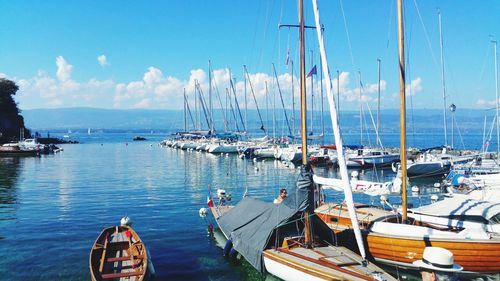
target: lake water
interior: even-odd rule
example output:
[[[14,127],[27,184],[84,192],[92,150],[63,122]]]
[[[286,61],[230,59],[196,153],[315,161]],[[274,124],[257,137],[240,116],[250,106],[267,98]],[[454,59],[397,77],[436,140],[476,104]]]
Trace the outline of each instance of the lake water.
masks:
[[[89,280],[88,258],[91,246],[104,227],[118,224],[121,217],[126,215],[132,218],[134,228],[150,251],[156,271],[157,280],[258,280],[262,277],[248,265],[235,265],[222,258],[222,252],[207,233],[208,221],[199,217],[198,210],[206,205],[209,185],[214,190],[221,187],[231,194],[236,204],[247,189],[249,195],[271,201],[278,193],[279,188],[294,186],[298,170],[272,161],[255,163],[232,156],[223,157],[206,153],[189,152],[159,147],[158,143],[166,136],[158,135],[147,136],[149,141],[132,142],[133,133],[97,133],[88,136],[82,135],[78,139],[84,143],[76,145],[62,145],[64,151],[58,154],[31,158],[0,158],[0,253],[0,272],[1,280]],[[375,174],[382,179],[389,179],[394,175],[390,170]],[[357,195],[355,199],[359,201],[371,201],[370,197]],[[317,173],[334,175],[335,171],[318,169]],[[363,176],[369,178],[375,178],[373,171],[366,171]],[[330,193],[329,199],[342,198],[338,194]]]

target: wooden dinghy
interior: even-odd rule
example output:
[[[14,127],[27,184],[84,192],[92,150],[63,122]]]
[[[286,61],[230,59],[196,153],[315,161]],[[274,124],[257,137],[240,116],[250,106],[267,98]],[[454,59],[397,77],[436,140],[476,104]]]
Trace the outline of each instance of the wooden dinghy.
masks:
[[[388,211],[366,205],[358,204],[356,210],[364,241],[369,253],[373,259],[377,261],[410,269],[417,269],[412,263],[417,260],[422,259],[424,249],[428,246],[445,248],[453,253],[455,262],[463,266],[463,272],[482,273],[487,274],[500,272],[500,237],[498,233],[484,231],[489,225],[484,225],[478,229],[474,229],[468,222],[464,214],[461,221],[462,227],[458,228],[442,225],[438,225],[420,220],[418,215],[411,213],[407,224],[401,224],[401,216]],[[317,208],[315,212],[338,236],[341,241],[351,241],[353,237],[352,225],[345,206],[328,203]],[[349,245],[352,250],[356,245]],[[491,218],[484,218],[485,221]],[[476,216],[476,220],[480,217]]]
[[[104,229],[94,243],[91,250],[89,262],[92,281],[111,280],[118,280],[122,281],[126,280],[141,281],[150,280],[150,277],[154,274],[154,270],[150,261],[146,248],[137,234],[129,225],[123,225],[119,226],[114,226]]]

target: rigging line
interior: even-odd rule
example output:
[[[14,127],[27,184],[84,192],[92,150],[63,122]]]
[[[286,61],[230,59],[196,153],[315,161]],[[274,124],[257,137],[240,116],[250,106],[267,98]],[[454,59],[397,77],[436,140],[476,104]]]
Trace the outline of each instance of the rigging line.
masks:
[[[206,103],[201,87],[199,83],[198,84],[198,92],[200,96],[200,103],[203,110],[205,119],[207,123],[208,128],[210,128],[210,122],[208,117],[207,116],[207,108]]]
[[[275,76],[275,79],[277,87],[280,97],[281,102],[283,109],[286,122],[286,124],[288,128],[289,134],[292,135],[292,133],[288,118],[288,117],[285,106],[279,82],[275,67],[275,65],[274,63],[272,64]],[[275,110],[274,108],[273,110]]]
[[[419,20],[422,25],[423,29],[426,39],[428,46],[430,50],[431,54],[432,57],[436,67],[439,69],[439,65],[436,58],[433,50],[432,47],[428,33],[422,17],[416,0],[413,0],[414,5],[416,9]]]
[[[226,113],[224,109],[220,95],[215,79],[214,80],[214,86],[217,97],[221,108],[221,110],[223,114],[224,124],[228,125],[229,123],[228,119],[226,115]],[[212,117],[212,123],[213,121],[213,115]],[[229,79],[231,79],[231,74],[230,77]],[[231,73],[230,71],[229,69],[229,73]],[[212,72],[213,74],[213,71]]]
[[[250,88],[255,104],[259,117],[261,124],[261,128],[267,136],[267,132],[264,126],[264,124],[262,118],[257,102],[253,88],[246,65],[244,65],[244,68],[246,73],[247,79],[249,83]]]
[[[191,110],[188,102],[187,99],[186,95],[184,95],[184,98],[188,112],[190,116],[191,122],[192,120],[193,128],[196,128],[196,126]]]
[[[483,60],[483,62],[479,78],[479,83],[476,84],[478,85],[482,85],[484,84],[485,72],[486,66],[491,59],[490,57],[492,52],[493,51],[489,49],[494,47],[490,45],[492,44],[488,44],[488,48],[486,50]]]
[[[455,115],[453,115],[452,119],[452,123],[453,121],[455,122],[455,126],[458,132],[461,143],[464,150],[466,149],[465,146],[463,138],[461,132],[460,127],[459,127],[457,122],[456,119]]]
[[[247,130],[245,123],[243,120],[243,117],[240,108],[237,98],[234,84],[232,80],[230,80],[230,85],[234,95],[235,100],[235,104],[238,112],[239,114],[240,120],[242,124],[243,128],[243,131],[246,132]]]
[[[236,117],[232,103],[232,101],[230,93],[228,88],[226,88],[226,94],[228,98],[229,102],[230,110],[233,116],[234,120],[238,121],[237,120]],[[240,130],[237,122],[235,122],[236,128],[237,131],[240,132]]]
[[[347,38],[349,49],[350,56],[353,69],[357,69],[355,64],[354,59],[350,37],[345,14],[343,6],[343,1],[341,0],[339,0],[344,24],[344,26]]]
[[[377,128],[371,109],[368,103],[366,101],[365,103],[367,107],[371,118],[372,124],[374,128]],[[378,131],[379,130],[375,130],[376,132],[376,136],[379,141],[380,145],[381,148],[384,149],[383,145],[380,139],[380,137]]]

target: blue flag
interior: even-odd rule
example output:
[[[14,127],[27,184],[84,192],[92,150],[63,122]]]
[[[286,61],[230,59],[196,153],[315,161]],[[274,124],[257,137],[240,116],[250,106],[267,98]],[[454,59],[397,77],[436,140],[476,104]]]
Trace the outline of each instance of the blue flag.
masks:
[[[307,78],[313,76],[311,75],[316,75],[317,73],[316,65],[314,65],[312,69],[310,71],[307,76]]]

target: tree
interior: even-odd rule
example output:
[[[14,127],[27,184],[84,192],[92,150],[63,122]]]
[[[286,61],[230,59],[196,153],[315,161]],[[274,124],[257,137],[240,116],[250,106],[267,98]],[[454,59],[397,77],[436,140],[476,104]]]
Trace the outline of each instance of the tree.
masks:
[[[15,95],[19,88],[13,81],[4,78],[0,78],[0,143],[18,139],[19,133],[22,128],[25,136],[30,136],[30,131],[24,128],[24,118],[20,115],[20,111],[17,106],[17,104],[14,100],[13,96]]]

